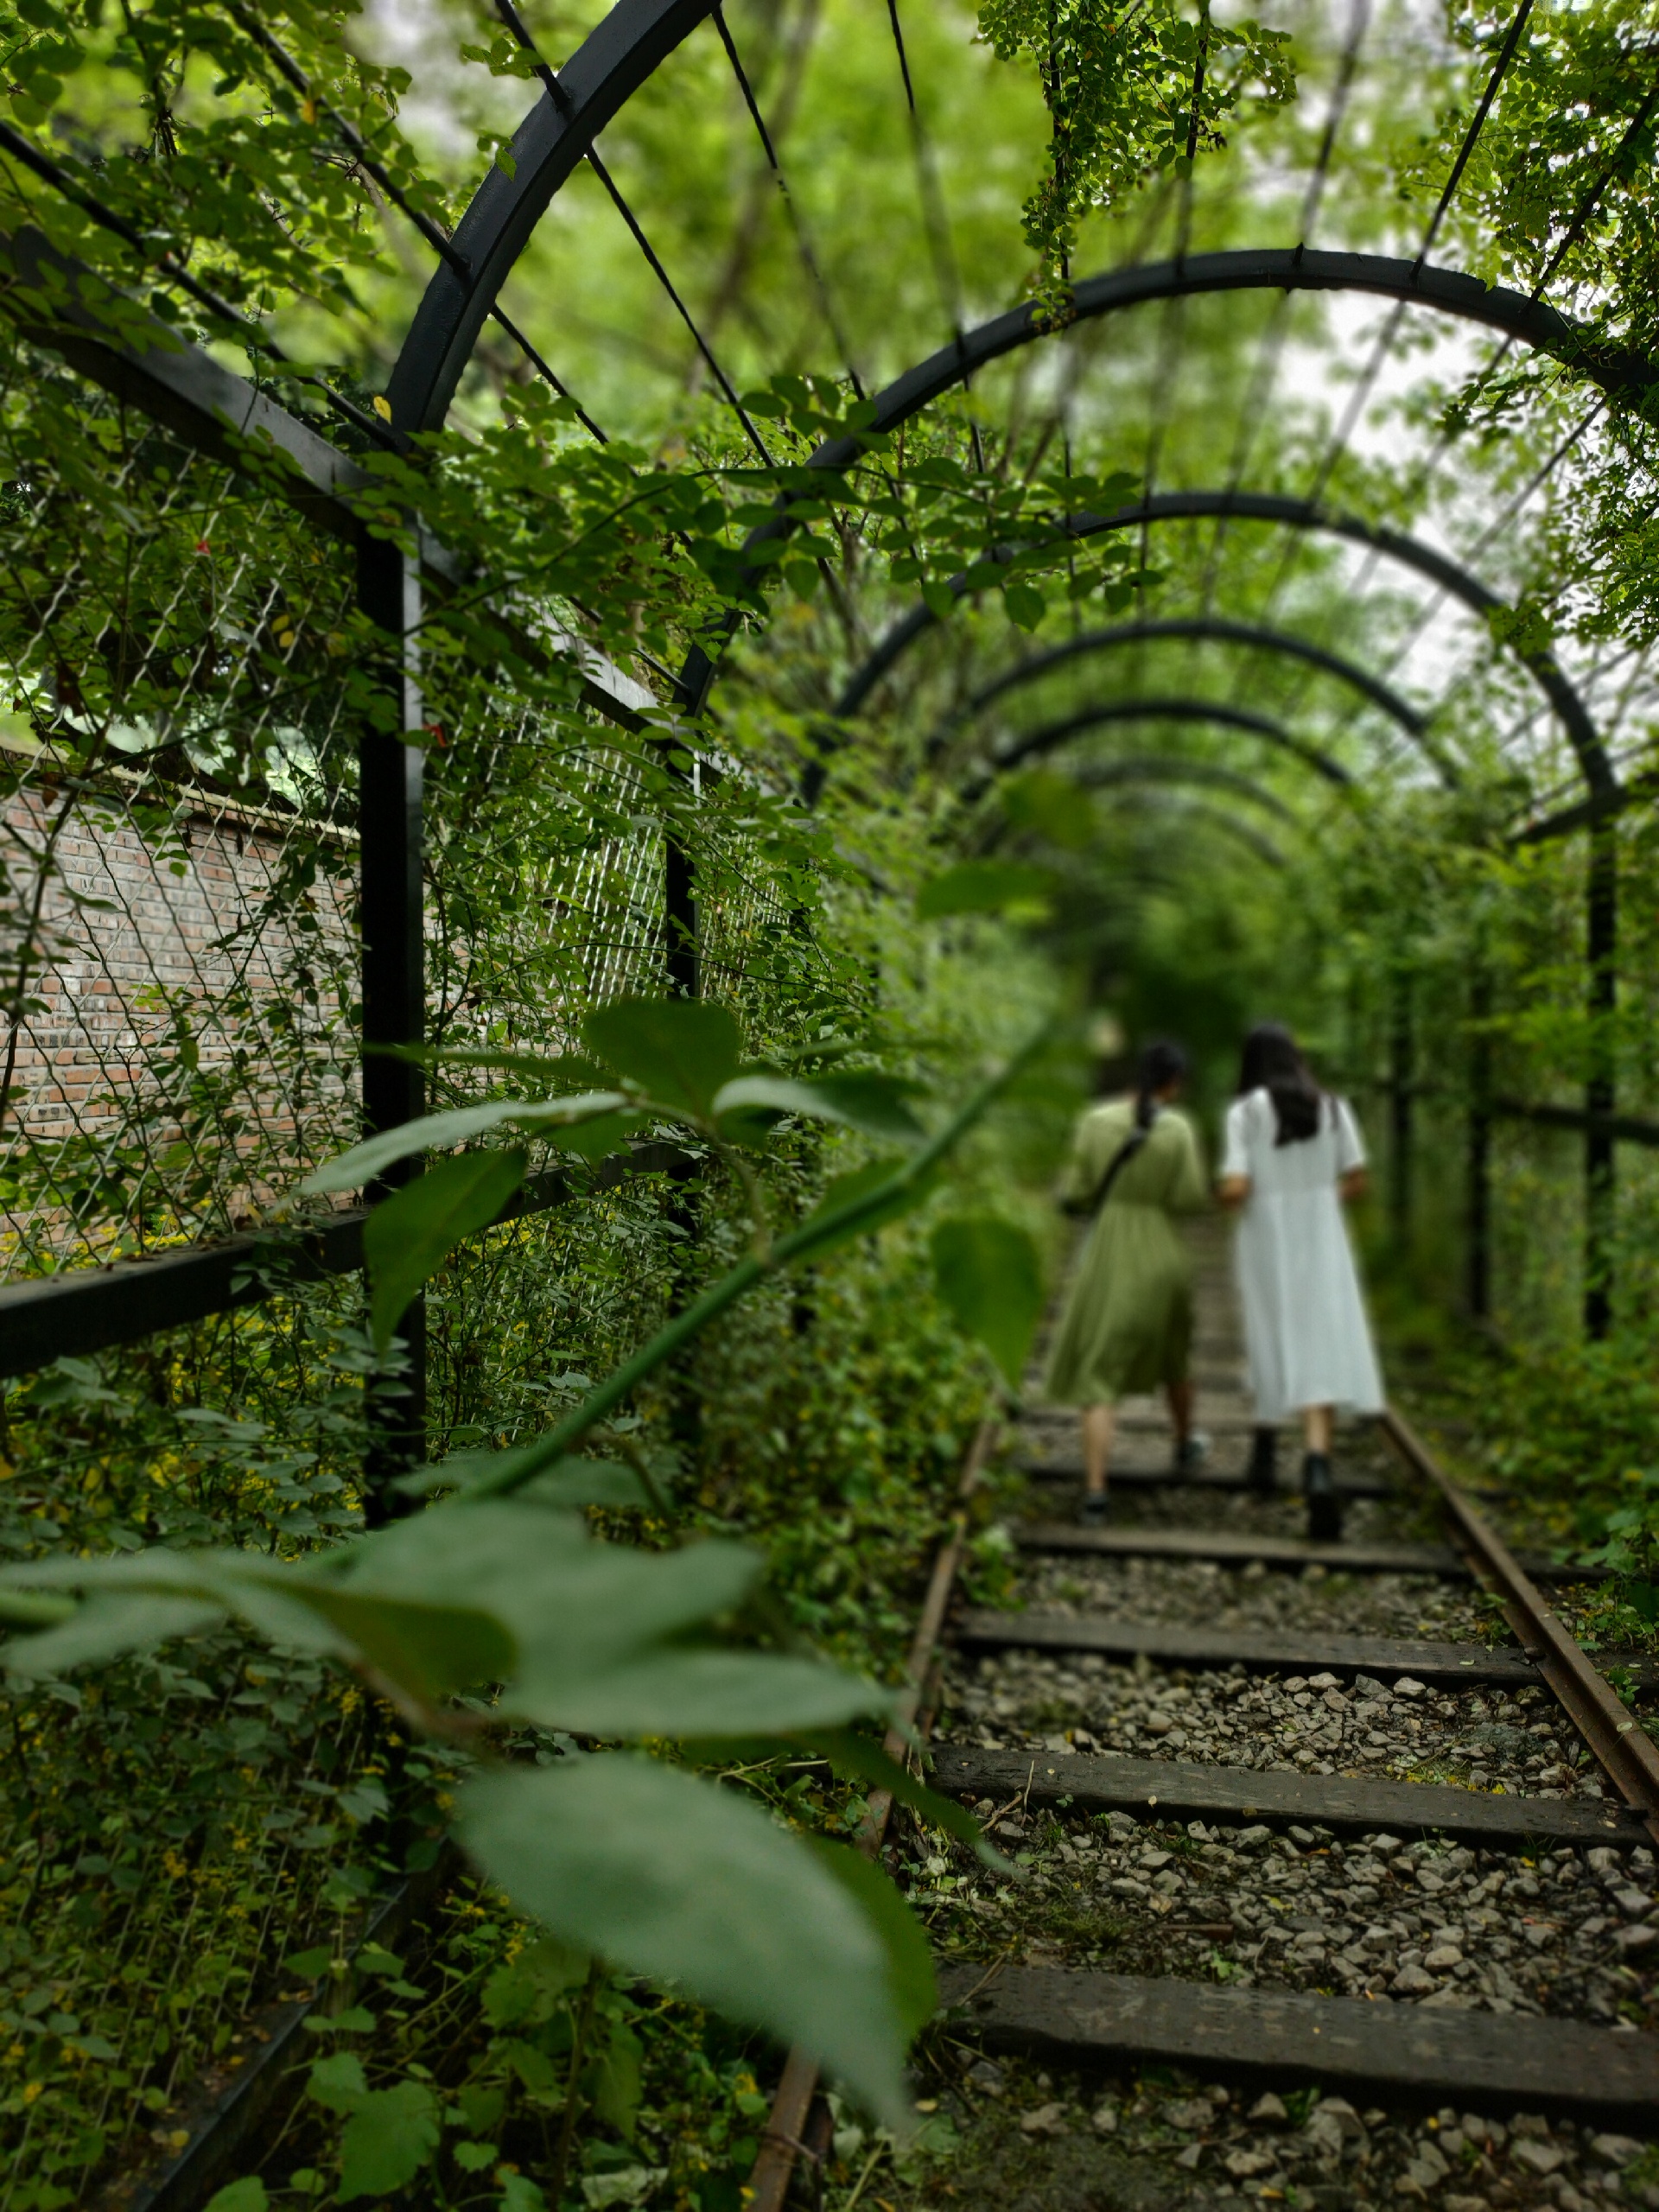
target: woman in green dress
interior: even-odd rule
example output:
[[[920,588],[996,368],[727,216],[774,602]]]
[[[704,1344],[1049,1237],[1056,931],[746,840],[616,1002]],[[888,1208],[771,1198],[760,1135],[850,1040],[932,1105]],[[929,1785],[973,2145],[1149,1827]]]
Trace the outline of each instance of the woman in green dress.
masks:
[[[1090,1109],[1078,1123],[1061,1197],[1067,1211],[1095,1216],[1060,1323],[1045,1387],[1050,1400],[1081,1408],[1086,1489],[1081,1516],[1087,1523],[1104,1519],[1116,1402],[1122,1395],[1166,1389],[1174,1426],[1176,1468],[1185,1471],[1202,1457],[1203,1443],[1192,1431],[1192,1393],[1188,1369],[1192,1320],[1190,1256],[1173,1217],[1202,1209],[1207,1194],[1198,1142],[1190,1122],[1173,1108],[1186,1074],[1185,1056],[1173,1044],[1155,1043],[1143,1055],[1136,1092]]]

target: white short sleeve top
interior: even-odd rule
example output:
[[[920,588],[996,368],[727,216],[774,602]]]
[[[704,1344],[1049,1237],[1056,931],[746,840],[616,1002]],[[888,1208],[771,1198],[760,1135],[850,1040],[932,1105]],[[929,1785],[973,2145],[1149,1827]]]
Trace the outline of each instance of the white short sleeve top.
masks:
[[[1269,1091],[1264,1086],[1235,1101],[1227,1114],[1222,1176],[1249,1178],[1255,1197],[1329,1187],[1344,1175],[1365,1165],[1367,1155],[1357,1120],[1346,1101],[1326,1093],[1322,1101],[1319,1127],[1313,1137],[1281,1145],[1277,1141],[1277,1118]]]

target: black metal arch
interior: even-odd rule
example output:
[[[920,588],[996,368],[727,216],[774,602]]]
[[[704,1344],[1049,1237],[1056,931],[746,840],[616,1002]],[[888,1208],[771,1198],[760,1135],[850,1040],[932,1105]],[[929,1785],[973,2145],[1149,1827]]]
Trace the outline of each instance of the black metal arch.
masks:
[[[1221,702],[1195,697],[1156,696],[1106,701],[1022,734],[982,764],[980,773],[962,786],[962,798],[971,802],[984,793],[995,776],[1095,728],[1137,721],[1205,722],[1243,732],[1288,753],[1338,788],[1351,789],[1352,779],[1334,758],[1301,739],[1269,717]]]
[[[1300,817],[1286,802],[1253,778],[1221,763],[1192,760],[1175,755],[1153,754],[1116,757],[1109,760],[1079,763],[1070,771],[1072,780],[1086,789],[1109,789],[1147,782],[1192,786],[1225,793],[1258,807],[1287,823],[1297,824]]]
[[[1165,619],[1085,632],[1023,659],[974,692],[961,709],[939,725],[928,741],[925,758],[935,759],[955,731],[999,698],[1082,658],[1147,641],[1177,639],[1235,644],[1295,658],[1360,691],[1418,743],[1425,737],[1426,718],[1386,683],[1342,656],[1274,626],[1233,621],[1217,615]],[[1455,780],[1455,768],[1438,762],[1448,781]]]
[[[505,163],[493,163],[470,201],[449,242],[454,251],[435,270],[413,318],[386,389],[393,429],[404,435],[442,428],[486,318],[540,218],[602,130],[672,51],[714,10],[717,0],[619,0],[550,82],[558,91],[545,90],[514,133]]]
[[[1069,769],[1071,781],[1088,790],[1127,790],[1138,792],[1143,786],[1173,786],[1219,793],[1257,809],[1293,827],[1300,826],[1294,809],[1255,779],[1222,764],[1166,754],[1119,756],[1109,760],[1079,763]],[[1006,817],[995,821],[980,840],[979,849],[988,852],[998,845],[1013,825]],[[1208,818],[1214,818],[1214,810],[1205,810]]]
[[[1402,533],[1278,494],[1202,490],[1157,494],[1105,515],[1084,514],[1069,518],[1069,533],[1078,540],[1155,521],[1225,518],[1259,521],[1338,536],[1416,571],[1484,619],[1504,603],[1478,579],[1439,551]],[[1548,649],[1529,652],[1516,653],[1541,689],[1567,734],[1584,779],[1594,793],[1615,790],[1618,783],[1592,720],[1574,686]],[[923,603],[889,628],[842,690],[833,710],[836,719],[849,719],[912,644],[936,624],[937,619]],[[805,779],[814,793],[823,784],[823,768],[817,763]],[[969,594],[964,575],[951,578],[950,588],[959,598]]]
[[[544,92],[520,124],[509,149],[510,168],[494,164],[472,199],[411,321],[386,391],[394,430],[403,435],[442,425],[485,319],[540,217],[601,130],[658,66],[714,9],[715,0],[620,0],[561,71],[545,73]],[[1245,290],[1362,292],[1392,298],[1486,327],[1564,361],[1619,398],[1640,404],[1659,382],[1659,369],[1643,354],[1615,346],[1542,302],[1465,275],[1397,257],[1310,251],[1300,247],[1204,254],[1103,273],[1074,287],[1072,321],[1088,321],[1148,302]],[[875,398],[873,430],[891,429],[992,361],[1052,331],[1032,302],[963,334],[900,377]],[[1581,702],[1548,654],[1528,658],[1567,728],[1592,791],[1616,783]],[[711,658],[694,646],[680,673],[682,702],[701,709],[715,675]],[[1452,563],[1434,579],[1482,613],[1499,602]],[[849,467],[861,449],[855,437],[826,440],[810,465],[836,471]],[[1392,533],[1366,531],[1364,541],[1402,558]],[[754,535],[769,536],[790,527],[782,518]]]
[[[619,0],[526,114],[509,147],[511,169],[493,165],[472,199],[412,321],[387,391],[395,428],[406,433],[442,425],[484,321],[540,217],[598,136],[666,57],[715,10],[715,0]],[[1402,301],[1485,327],[1571,365],[1617,397],[1639,404],[1659,381],[1659,370],[1641,353],[1615,345],[1542,302],[1408,257],[1310,251],[1301,246],[1201,254],[1105,272],[1073,287],[1071,321],[1088,321],[1147,302],[1235,291],[1358,291]],[[1028,302],[964,334],[888,386],[878,399],[875,428],[892,427],[985,365],[1055,327]],[[830,440],[814,457],[815,466],[843,467],[857,454],[854,440]]]
[[[1190,798],[1166,791],[1161,799],[1154,789],[1133,785],[1124,790],[1121,796],[1129,803],[1128,811],[1151,821],[1178,824],[1195,824],[1208,831],[1218,833],[1243,847],[1257,860],[1277,870],[1287,866],[1287,855],[1257,823],[1198,798]]]

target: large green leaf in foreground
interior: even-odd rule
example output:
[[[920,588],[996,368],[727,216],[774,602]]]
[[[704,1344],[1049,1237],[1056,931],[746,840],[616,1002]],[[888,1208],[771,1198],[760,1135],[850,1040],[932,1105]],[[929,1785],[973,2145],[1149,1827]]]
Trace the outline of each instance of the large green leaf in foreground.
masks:
[[[486,1772],[467,1785],[460,1807],[461,1837],[480,1867],[524,1911],[569,1942],[596,1949],[615,1963],[811,2050],[868,2107],[894,2125],[907,2115],[901,2070],[907,2036],[933,2002],[921,1986],[913,1923],[873,1913],[864,1894],[874,1869],[845,1880],[758,1808],[718,1785],[632,1753],[563,1759],[550,1769]]]

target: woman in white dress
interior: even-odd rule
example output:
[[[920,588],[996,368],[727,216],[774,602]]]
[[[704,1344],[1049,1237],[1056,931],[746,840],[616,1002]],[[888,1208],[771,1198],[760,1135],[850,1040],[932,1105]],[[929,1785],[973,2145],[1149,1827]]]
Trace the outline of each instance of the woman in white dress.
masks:
[[[1242,1209],[1235,1254],[1258,1434],[1250,1478],[1258,1490],[1273,1488],[1273,1427],[1294,1412],[1302,1414],[1306,1448],[1303,1477],[1310,1537],[1330,1541],[1341,1534],[1341,1512],[1330,1465],[1335,1408],[1374,1414],[1382,1409],[1382,1383],[1341,1205],[1364,1186],[1365,1152],[1348,1103],[1320,1090],[1287,1029],[1271,1022],[1254,1028],[1245,1043],[1238,1094],[1228,1114],[1220,1194],[1224,1203]]]

